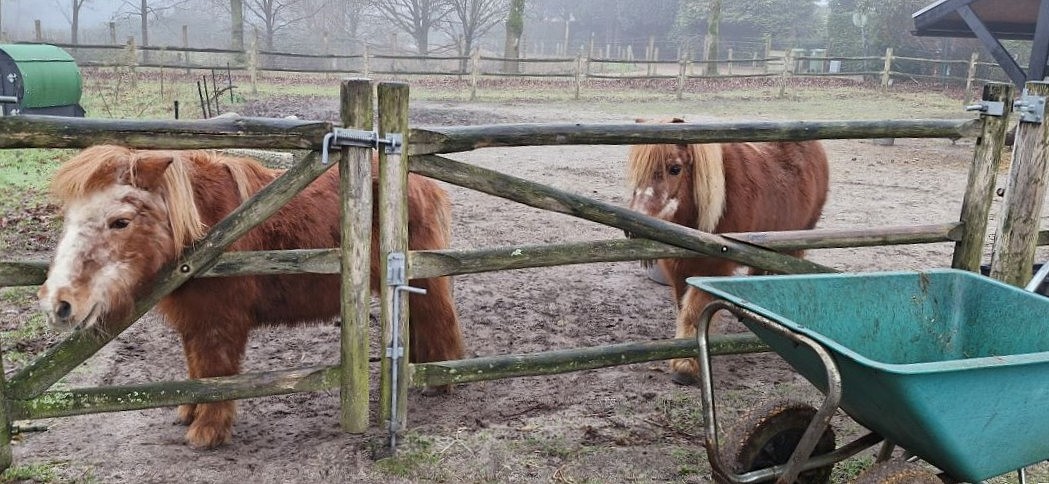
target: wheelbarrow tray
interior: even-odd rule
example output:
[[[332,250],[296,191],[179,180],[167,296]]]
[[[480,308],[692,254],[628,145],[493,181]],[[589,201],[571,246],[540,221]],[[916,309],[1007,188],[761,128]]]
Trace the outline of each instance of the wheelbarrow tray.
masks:
[[[688,283],[816,340],[831,353],[841,372],[843,394],[840,407],[861,424],[959,479],[976,482],[1049,458],[1049,298],[964,271],[945,269],[917,272],[700,278],[689,278]],[[826,390],[826,371],[811,350],[746,319],[743,323],[816,387]]]

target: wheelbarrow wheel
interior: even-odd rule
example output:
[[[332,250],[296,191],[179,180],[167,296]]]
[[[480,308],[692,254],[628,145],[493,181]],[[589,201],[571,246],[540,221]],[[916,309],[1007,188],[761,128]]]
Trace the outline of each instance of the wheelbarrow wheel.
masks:
[[[942,480],[934,473],[916,464],[897,459],[892,459],[887,461],[877,463],[859,475],[851,484],[943,484]]]
[[[733,428],[728,431],[722,452],[723,460],[735,473],[739,474],[787,463],[817,411],[814,407],[797,401],[779,400],[759,407],[746,413]],[[808,484],[829,482],[833,464],[807,471],[799,475],[796,482]],[[835,436],[829,425],[817,443],[812,455],[819,455],[831,452],[835,447]]]

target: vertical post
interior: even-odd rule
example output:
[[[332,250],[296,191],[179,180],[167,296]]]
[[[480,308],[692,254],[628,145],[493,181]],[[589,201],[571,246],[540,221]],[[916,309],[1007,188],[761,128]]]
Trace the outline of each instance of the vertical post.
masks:
[[[381,420],[390,422],[391,431],[396,432],[404,429],[407,421],[406,416],[409,335],[408,328],[408,297],[400,297],[399,321],[393,321],[395,288],[385,283],[387,255],[397,252],[406,254],[408,249],[407,232],[407,181],[408,111],[409,89],[407,83],[383,82],[378,85],[378,104],[379,136],[384,137],[389,133],[401,133],[404,137],[404,149],[401,155],[387,155],[383,150],[379,150],[380,191],[379,200],[380,233],[379,238],[379,258],[382,264],[380,296],[381,300],[383,348],[389,348],[392,343],[403,344],[404,356],[397,361],[398,383],[397,389],[392,386],[390,358],[384,354],[382,359],[380,407]],[[391,341],[393,324],[398,326],[402,342]],[[396,417],[391,419],[391,404],[396,393]],[[406,279],[410,279],[410,267],[406,267]]]
[[[730,77],[733,73],[733,48],[729,47],[727,50],[727,68],[728,74]]]
[[[990,209],[996,182],[996,174],[1004,144],[1009,115],[1011,111],[1013,95],[1013,88],[1012,84],[992,83],[984,86],[982,100],[986,102],[1001,102],[1004,106],[1004,111],[1001,116],[981,114],[983,125],[981,133],[977,140],[973,162],[969,172],[967,187],[963,200],[960,219],[964,227],[963,238],[956,243],[953,256],[952,267],[970,271],[977,271],[980,265]]]
[[[137,51],[134,36],[128,36],[126,51],[127,57],[127,63],[130,74],[131,86],[132,89],[137,88],[137,76],[136,72],[137,60]]]
[[[1031,270],[1047,179],[1047,144],[1049,140],[1049,123],[1020,120],[1015,140],[1012,164],[1001,211],[998,218],[997,238],[994,245],[994,256],[991,267],[991,276],[1004,282],[1023,287],[1031,276]],[[1026,83],[1026,91],[1030,96],[1049,96],[1049,83],[1031,81]],[[1044,101],[1041,105],[1031,104],[1019,107],[1021,111],[1026,110],[1044,115],[1045,107]]]
[[[365,42],[363,52],[363,73],[366,78],[370,75],[370,62],[369,45]]]
[[[35,34],[35,38],[34,36],[36,42],[42,42],[43,40],[41,22],[38,18],[34,22]]]
[[[887,90],[889,86],[890,80],[891,69],[893,54],[893,47],[888,47],[886,48],[881,80],[881,86],[882,90]]]
[[[650,34],[648,41],[648,45],[646,49],[646,60],[650,62],[648,65],[647,68],[647,75],[651,76],[655,65],[650,63],[655,60],[655,55],[654,36]]]
[[[183,24],[181,29],[182,39],[182,46],[185,50],[189,48],[188,33],[188,25]],[[185,67],[184,73],[188,75],[190,72],[190,61],[188,49],[183,52],[184,67]],[[257,93],[253,89],[252,94]]]
[[[327,56],[331,56],[330,49],[330,44],[329,35],[326,30],[322,32],[323,55]],[[330,79],[333,72],[324,72],[325,79]],[[334,72],[334,67],[330,70]]]
[[[248,59],[249,65],[249,74],[252,94],[258,94],[259,52],[258,46],[259,42],[258,29],[254,29],[251,41]]]
[[[480,75],[480,49],[478,48],[472,53],[471,60],[471,69],[470,86],[471,90],[470,95],[470,100],[472,101],[476,100],[477,92],[477,87]]]
[[[339,167],[340,173],[341,215],[341,341],[340,422],[344,431],[361,434],[367,430],[368,422],[369,389],[368,338],[369,320],[372,211],[372,201],[371,148],[342,148]],[[373,126],[373,91],[371,81],[366,79],[344,79],[341,84],[341,121],[344,127],[371,131]]]
[[[971,92],[976,73],[976,68],[979,56],[978,51],[973,51],[969,63],[967,72],[965,88],[965,101],[967,105],[971,100]]]
[[[793,65],[792,53],[791,49],[787,49],[784,51],[783,64],[783,69],[781,75],[781,83],[778,97],[785,97],[786,93],[788,78],[790,74],[792,65]]]
[[[679,48],[679,67],[676,97],[678,100],[682,100],[687,74],[687,67],[688,63],[687,54],[687,49]]]
[[[115,22],[108,22],[110,41],[110,45],[117,45],[116,25]]]
[[[575,74],[575,84],[574,99],[578,100],[580,97],[581,87],[583,82],[584,72],[583,64],[584,62],[583,57],[583,53],[579,52],[576,57]]]

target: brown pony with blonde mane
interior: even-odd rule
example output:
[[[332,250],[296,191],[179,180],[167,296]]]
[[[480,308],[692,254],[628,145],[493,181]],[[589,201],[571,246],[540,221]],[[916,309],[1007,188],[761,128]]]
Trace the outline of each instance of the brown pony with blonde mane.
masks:
[[[677,145],[669,144],[632,146],[627,160],[628,181],[633,191],[630,208],[650,216],[711,233],[797,230],[813,228],[819,219],[827,196],[829,177],[828,161],[821,145],[818,141],[799,142],[736,143]],[[682,259],[659,259],[657,263],[671,289],[678,308],[676,338],[694,338],[696,320],[710,297],[685,283],[685,278],[693,276],[723,276],[733,274],[739,265],[729,260],[712,257]],[[670,362],[674,381],[684,384],[695,383],[698,371],[695,359],[677,359]],[[679,123],[684,121],[676,118],[668,122]]]
[[[39,291],[41,308],[55,327],[93,328],[105,332],[107,322],[129,317],[136,299],[146,294],[163,267],[171,265],[212,227],[250,196],[278,177],[282,171],[268,169],[251,160],[202,151],[138,151],[116,146],[97,146],[84,150],[57,170],[51,190],[63,205],[65,227],[46,281]],[[258,325],[291,324],[329,320],[340,312],[340,275],[294,275],[194,278],[161,300],[157,308],[182,338],[190,379],[238,374],[250,330]],[[337,169],[328,170],[278,212],[231,245],[230,251],[332,248],[340,246],[339,183]],[[416,362],[451,360],[463,357],[463,344],[448,277],[413,281],[428,294],[410,296],[410,356]],[[434,181],[415,175],[408,176],[409,247],[414,250],[446,248],[450,237],[450,205],[445,192]],[[194,447],[211,448],[230,441],[235,413],[234,401],[179,406],[178,421],[189,426],[185,439]],[[371,290],[379,289],[379,253],[372,250]],[[373,231],[372,246],[377,247],[377,231]]]

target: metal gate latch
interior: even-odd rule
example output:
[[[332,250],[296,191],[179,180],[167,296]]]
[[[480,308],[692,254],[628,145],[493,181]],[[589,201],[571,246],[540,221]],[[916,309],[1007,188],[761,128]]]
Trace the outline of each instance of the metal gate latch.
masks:
[[[1044,117],[1046,98],[1043,96],[1030,95],[1025,92],[1018,100],[1014,102],[1014,107],[1020,115],[1020,120],[1024,122],[1037,123],[1042,123]]]
[[[404,357],[404,346],[400,332],[400,312],[402,292],[425,294],[427,289],[409,286],[406,274],[406,257],[404,252],[391,252],[387,258],[387,285],[393,287],[392,300],[390,345],[385,349],[385,355],[390,358],[391,384],[391,406],[389,426],[390,436],[390,448],[396,448],[397,427],[399,420],[397,412],[398,404],[397,400],[398,386],[398,360]]]
[[[966,106],[965,111],[976,111],[982,114],[992,116],[1002,116],[1004,113],[1004,102],[1000,101],[979,101],[978,103]]]

